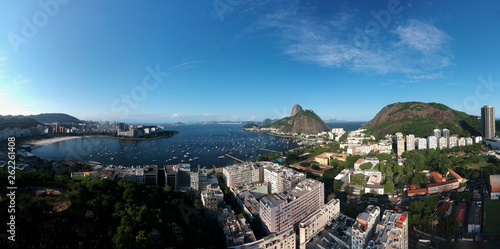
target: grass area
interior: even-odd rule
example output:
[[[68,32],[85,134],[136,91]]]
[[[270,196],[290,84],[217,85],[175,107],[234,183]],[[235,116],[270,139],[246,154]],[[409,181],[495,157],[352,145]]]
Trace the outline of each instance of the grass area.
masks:
[[[350,184],[352,185],[365,186],[364,179],[365,181],[365,175],[363,174],[356,174],[351,176],[351,182]]]
[[[467,164],[467,168],[472,169],[479,169],[483,167],[486,167],[492,165],[491,163],[485,162],[477,162],[479,163],[475,163],[468,165]]]
[[[485,201],[484,206],[485,210],[485,214],[483,218],[484,226],[484,233],[487,234],[493,234],[500,233],[500,226],[497,225],[500,223],[500,212],[497,211],[500,210],[500,201],[496,200],[498,201]]]

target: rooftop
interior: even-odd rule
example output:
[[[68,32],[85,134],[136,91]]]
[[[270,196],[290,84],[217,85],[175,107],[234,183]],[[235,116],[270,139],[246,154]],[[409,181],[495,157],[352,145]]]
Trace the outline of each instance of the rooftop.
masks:
[[[307,193],[309,193],[312,188],[322,183],[316,180],[310,179],[308,178],[298,183],[296,187],[288,192],[268,194],[260,200],[269,205],[277,206],[281,204],[286,202],[290,202],[306,194]]]
[[[490,175],[490,184],[492,185],[496,185],[500,184],[500,175]]]
[[[440,182],[444,182],[445,180],[439,172],[435,171],[431,172],[431,174],[435,182],[440,183]]]

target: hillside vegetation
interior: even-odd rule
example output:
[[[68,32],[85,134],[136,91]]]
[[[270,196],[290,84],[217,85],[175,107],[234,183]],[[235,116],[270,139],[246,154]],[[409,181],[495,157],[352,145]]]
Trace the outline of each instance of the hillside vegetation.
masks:
[[[437,103],[408,102],[394,103],[383,108],[371,121],[363,126],[372,134],[382,136],[386,134],[394,134],[401,131],[404,134],[413,134],[418,137],[425,137],[431,135],[433,129],[449,129],[451,134],[456,134],[460,136],[474,136],[481,135],[481,121],[479,117],[467,114],[463,112],[452,109],[445,105]],[[500,121],[497,121],[496,129],[498,134]]]
[[[0,116],[0,130],[2,130],[6,128],[14,128],[18,127],[22,129],[26,128],[35,127],[41,124],[41,123],[32,118],[26,117],[20,117],[4,116]]]

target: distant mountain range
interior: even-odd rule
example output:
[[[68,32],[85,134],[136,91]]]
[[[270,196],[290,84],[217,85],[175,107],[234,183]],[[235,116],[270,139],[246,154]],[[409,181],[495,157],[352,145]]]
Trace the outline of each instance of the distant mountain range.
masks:
[[[15,128],[17,127],[23,129],[32,127],[36,127],[37,125],[41,125],[41,123],[32,118],[27,117],[9,116],[1,116],[0,114],[0,130],[2,130],[6,128]]]
[[[434,129],[442,129],[446,128],[450,130],[450,134],[456,134],[462,136],[472,136],[481,135],[481,122],[480,117],[467,114],[463,112],[452,109],[445,105],[437,103],[409,102],[402,102],[388,105],[381,110],[372,120],[363,126],[371,134],[377,135],[394,134],[401,131],[404,134],[413,134],[417,137],[426,137],[431,135]],[[498,134],[500,130],[500,121],[496,121],[496,129]]]
[[[291,116],[283,118],[275,122],[273,122],[261,127],[268,127],[275,128],[279,129],[279,132],[289,133],[293,133],[316,134],[325,131],[329,131],[331,130],[325,122],[311,110],[303,110],[300,105],[296,104],[292,110]]]
[[[43,113],[45,114],[31,115],[27,116],[21,115],[6,115],[4,116],[0,115],[0,130],[7,128],[14,128],[16,127],[24,129],[25,128],[35,127],[42,124],[47,123],[54,123],[54,122],[66,124],[77,123],[81,123],[82,121],[72,116],[66,114],[58,113]]]
[[[41,123],[69,123],[67,124],[76,123],[80,123],[84,122],[75,117],[67,114],[61,113],[44,113],[42,114],[26,116],[32,118],[36,120]]]

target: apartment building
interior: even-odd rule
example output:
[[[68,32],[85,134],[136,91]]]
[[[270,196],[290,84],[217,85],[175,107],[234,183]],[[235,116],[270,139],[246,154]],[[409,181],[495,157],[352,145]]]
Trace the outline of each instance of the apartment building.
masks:
[[[353,225],[352,228],[351,249],[364,249],[367,247],[368,243],[372,237],[375,229],[380,220],[380,208],[376,206],[369,205],[364,212],[359,214],[356,219],[356,221]]]
[[[320,209],[306,217],[306,218],[300,221],[299,226],[299,249],[306,249],[306,243],[321,230],[333,219],[339,215],[340,211],[340,200],[336,199],[332,199]]]
[[[408,217],[407,212],[399,213],[392,210],[386,210],[383,215],[380,222],[376,226],[376,227],[373,239],[368,243],[367,249],[409,249],[408,232]]]
[[[311,179],[305,179],[297,184],[293,189],[287,192],[269,194],[261,198],[259,205],[260,206],[259,215],[268,232],[279,232],[286,228],[295,224],[320,208],[324,205],[324,183]]]
[[[236,246],[229,246],[228,249],[287,249],[292,248],[290,249],[296,248],[296,234],[294,230],[293,226],[291,226],[280,232],[274,233],[265,237],[260,240],[242,245]]]
[[[242,186],[254,183],[261,182],[262,180],[263,169],[254,163],[243,163],[224,167],[223,172],[223,177],[225,182],[227,186],[231,187],[236,186]]]
[[[306,179],[306,175],[289,168],[287,168],[277,164],[269,164],[264,167],[264,182],[267,182],[268,186],[268,193],[279,193],[287,191],[293,188],[300,182]]]
[[[427,137],[427,143],[428,149],[437,149],[438,145],[438,138],[435,136],[431,136]]]
[[[415,145],[416,149],[427,149],[427,139],[423,138],[415,138]]]
[[[412,134],[408,134],[410,135],[406,135],[406,151],[410,151],[415,149],[415,136]]]

